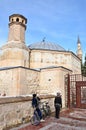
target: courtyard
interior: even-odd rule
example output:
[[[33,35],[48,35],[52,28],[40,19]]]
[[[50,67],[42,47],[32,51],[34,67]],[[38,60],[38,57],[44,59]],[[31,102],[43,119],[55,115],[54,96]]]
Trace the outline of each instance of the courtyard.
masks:
[[[13,130],[86,130],[86,109],[82,109],[74,108],[76,109],[72,109],[64,111],[61,112],[60,117],[61,118],[57,119],[53,116],[55,115],[53,114],[49,117],[48,117],[44,120],[46,121],[41,123],[37,126],[31,125],[31,124],[30,122],[26,124],[24,124],[18,127],[10,129]]]

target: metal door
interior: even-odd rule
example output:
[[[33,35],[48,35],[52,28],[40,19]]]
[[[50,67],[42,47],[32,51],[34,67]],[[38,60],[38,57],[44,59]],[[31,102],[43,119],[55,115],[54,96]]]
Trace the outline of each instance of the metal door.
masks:
[[[81,108],[86,108],[86,81],[80,81],[76,82],[76,107]]]

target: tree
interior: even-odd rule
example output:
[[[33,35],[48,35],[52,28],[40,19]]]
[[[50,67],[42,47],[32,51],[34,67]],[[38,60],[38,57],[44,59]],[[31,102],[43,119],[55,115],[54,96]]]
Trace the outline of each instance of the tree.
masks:
[[[86,77],[86,55],[85,53],[84,63],[81,64],[81,69],[82,75]]]

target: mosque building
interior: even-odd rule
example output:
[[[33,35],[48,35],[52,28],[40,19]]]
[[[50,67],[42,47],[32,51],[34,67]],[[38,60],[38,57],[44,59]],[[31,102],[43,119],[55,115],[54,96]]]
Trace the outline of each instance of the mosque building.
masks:
[[[10,16],[9,17],[9,29],[8,40],[5,45],[3,45],[0,49],[0,93],[1,93],[5,92],[7,96],[13,96],[26,95],[34,93],[45,94],[55,94],[59,91],[61,92],[63,101],[65,98],[65,93],[64,78],[66,74],[81,74],[81,68],[82,52],[80,40],[78,37],[77,48],[77,54],[73,53],[72,51],[68,51],[59,45],[51,42],[46,42],[45,39],[39,42],[31,44],[28,47],[25,42],[25,33],[27,21],[27,19],[23,16],[19,14],[14,14]],[[65,105],[65,102],[62,104]]]

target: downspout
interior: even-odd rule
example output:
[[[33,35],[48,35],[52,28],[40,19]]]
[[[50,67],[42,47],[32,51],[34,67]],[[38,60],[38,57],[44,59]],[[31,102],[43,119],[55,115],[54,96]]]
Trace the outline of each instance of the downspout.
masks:
[[[68,73],[68,108],[70,108],[70,75]]]
[[[29,69],[30,67],[30,61],[31,53],[31,49],[29,52]]]

